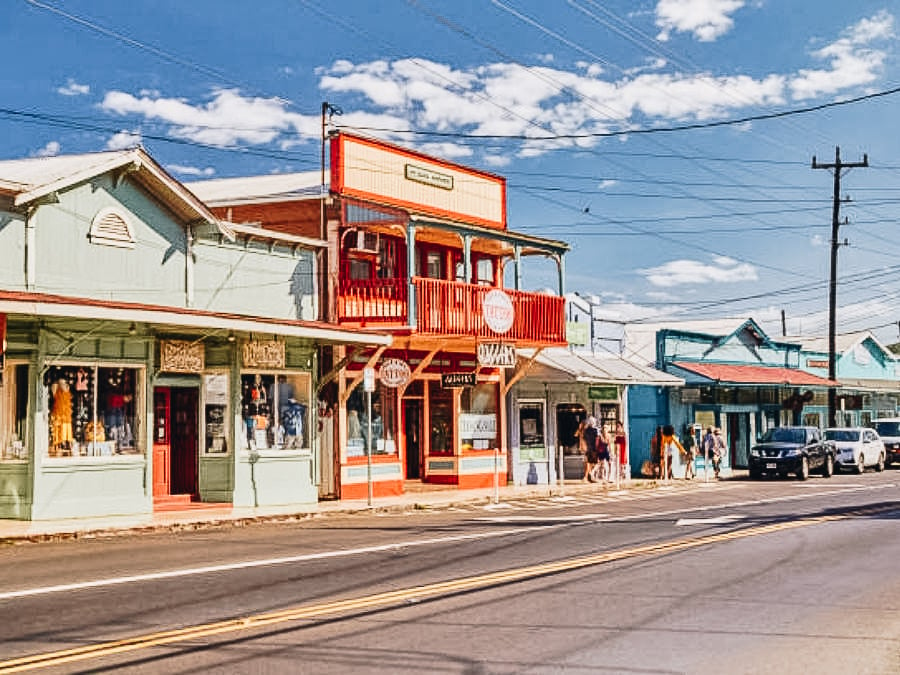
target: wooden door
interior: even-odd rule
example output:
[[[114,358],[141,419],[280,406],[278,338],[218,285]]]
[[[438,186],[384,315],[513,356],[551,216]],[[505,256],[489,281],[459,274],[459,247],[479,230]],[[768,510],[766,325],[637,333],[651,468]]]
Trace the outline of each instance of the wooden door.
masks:
[[[166,387],[156,387],[154,391],[154,420],[153,443],[153,497],[170,495],[171,472],[170,455],[171,451],[170,438],[171,421],[170,416],[171,390]]]
[[[199,435],[199,392],[198,388],[179,387],[171,389],[171,399],[170,414],[172,431],[170,465],[171,463],[171,494],[187,494],[194,495],[198,493]]]

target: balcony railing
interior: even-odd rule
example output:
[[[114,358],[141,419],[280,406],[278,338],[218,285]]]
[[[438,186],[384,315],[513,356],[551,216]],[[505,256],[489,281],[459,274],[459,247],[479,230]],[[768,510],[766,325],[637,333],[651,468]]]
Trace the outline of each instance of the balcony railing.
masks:
[[[506,340],[523,343],[565,345],[564,301],[563,297],[503,289],[511,299],[514,311],[514,321],[509,331],[501,335],[494,332],[484,321],[482,309],[483,298],[493,287],[419,277],[414,277],[413,282],[415,288],[417,313],[416,330],[419,334],[473,336],[485,339]],[[404,325],[408,322],[407,283],[405,279],[345,280],[341,285],[338,300],[339,320],[346,323],[358,323],[364,325]]]

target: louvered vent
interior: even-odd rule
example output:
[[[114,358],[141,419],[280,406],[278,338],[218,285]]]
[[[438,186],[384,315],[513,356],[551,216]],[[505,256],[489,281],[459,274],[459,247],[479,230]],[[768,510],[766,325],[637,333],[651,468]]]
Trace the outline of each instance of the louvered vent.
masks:
[[[133,248],[135,243],[133,233],[130,226],[124,216],[115,210],[105,209],[97,214],[92,223],[89,238],[94,243],[129,248]]]

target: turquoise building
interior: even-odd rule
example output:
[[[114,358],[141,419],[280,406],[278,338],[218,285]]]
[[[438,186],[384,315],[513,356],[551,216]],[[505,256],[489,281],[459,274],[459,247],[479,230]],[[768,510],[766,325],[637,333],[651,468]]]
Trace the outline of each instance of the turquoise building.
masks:
[[[240,507],[277,507],[316,502],[318,473],[316,418],[317,355],[320,345],[387,346],[390,338],[370,331],[347,329],[318,321],[317,255],[326,242],[222,221],[139,147],[131,150],[0,162],[0,518],[41,519],[147,513],[187,501],[221,502]]]

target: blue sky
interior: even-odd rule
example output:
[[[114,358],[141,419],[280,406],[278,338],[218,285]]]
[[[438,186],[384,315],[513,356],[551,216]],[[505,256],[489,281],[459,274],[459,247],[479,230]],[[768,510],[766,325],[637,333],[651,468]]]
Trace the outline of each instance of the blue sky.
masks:
[[[776,337],[784,310],[788,333],[825,334],[833,177],[829,171],[811,169],[812,156],[831,163],[838,145],[844,162],[857,162],[867,152],[870,165],[844,174],[841,237],[849,242],[839,250],[838,332],[873,329],[884,342],[898,341],[900,285],[900,135],[895,131],[900,107],[897,26],[900,3],[894,1],[770,0],[407,0],[258,0],[254,3],[219,0],[8,0],[0,31],[8,65],[0,81],[0,158],[98,151],[141,143],[174,175],[183,180],[319,169],[322,101],[341,108],[333,123],[507,176],[510,229],[568,241],[567,287],[600,297],[603,315],[618,319],[653,321],[751,315]],[[555,268],[544,261],[527,261],[524,275],[527,288],[555,287]],[[809,112],[714,126],[710,124],[819,107]]]

